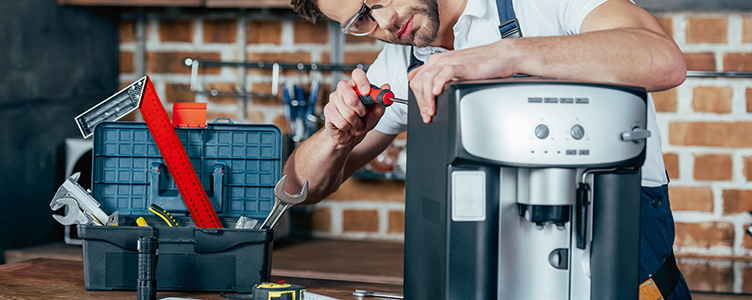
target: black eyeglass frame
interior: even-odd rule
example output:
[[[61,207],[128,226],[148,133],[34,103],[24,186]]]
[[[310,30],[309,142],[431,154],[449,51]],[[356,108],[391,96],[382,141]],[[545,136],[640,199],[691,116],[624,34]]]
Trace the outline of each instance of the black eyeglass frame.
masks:
[[[356,36],[363,36],[367,35],[371,33],[375,27],[366,32],[356,33],[350,32],[351,27],[355,22],[357,20],[361,17],[367,17],[375,23],[375,19],[371,13],[373,10],[385,7],[387,5],[375,4],[370,7],[365,3],[369,0],[364,0],[362,5],[360,9],[348,22],[345,26],[341,28],[342,33],[351,35]]]

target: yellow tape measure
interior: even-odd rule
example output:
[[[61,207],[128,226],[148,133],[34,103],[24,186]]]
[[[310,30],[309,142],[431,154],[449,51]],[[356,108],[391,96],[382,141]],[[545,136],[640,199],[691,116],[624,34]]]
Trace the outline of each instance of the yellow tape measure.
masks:
[[[252,290],[253,300],[302,300],[302,294],[307,290],[302,286],[284,283],[263,283],[254,285]]]

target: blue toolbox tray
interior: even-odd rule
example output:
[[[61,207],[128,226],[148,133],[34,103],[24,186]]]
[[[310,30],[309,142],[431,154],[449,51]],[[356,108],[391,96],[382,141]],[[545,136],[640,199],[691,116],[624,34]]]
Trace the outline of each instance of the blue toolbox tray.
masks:
[[[78,233],[83,242],[84,280],[86,290],[136,290],[138,275],[138,250],[136,245],[139,237],[156,237],[158,250],[156,272],[156,286],[158,291],[219,291],[245,293],[251,292],[254,285],[271,279],[271,253],[274,235],[271,229],[234,229],[236,219],[241,216],[258,219],[259,223],[269,215],[274,203],[273,189],[281,174],[281,132],[277,126],[221,123],[209,123],[206,128],[175,129],[225,229],[196,228],[150,133],[144,122],[105,122],[97,125],[94,131],[92,195],[101,204],[100,208],[108,214],[118,212],[119,226],[78,225]],[[147,210],[150,204],[158,204],[178,220],[180,227],[171,227]],[[137,227],[134,220],[142,215],[150,226]]]
[[[274,186],[281,176],[281,133],[278,127],[270,125],[211,123],[205,128],[187,129],[175,129],[219,218],[244,216],[259,219],[266,218],[274,204]],[[93,157],[92,196],[101,203],[101,209],[108,213],[118,212],[119,216],[152,216],[148,209],[150,204],[156,204],[178,217],[181,212],[187,215],[188,211],[152,137],[145,122],[103,122],[96,127],[94,135]]]

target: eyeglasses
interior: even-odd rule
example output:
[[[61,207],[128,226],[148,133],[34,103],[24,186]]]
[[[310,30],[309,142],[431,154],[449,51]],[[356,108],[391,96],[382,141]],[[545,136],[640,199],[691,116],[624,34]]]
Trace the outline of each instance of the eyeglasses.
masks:
[[[377,23],[371,14],[373,10],[388,6],[391,2],[391,0],[364,0],[363,4],[359,11],[349,20],[345,26],[341,29],[343,33],[358,36],[364,36],[369,34],[377,27]]]

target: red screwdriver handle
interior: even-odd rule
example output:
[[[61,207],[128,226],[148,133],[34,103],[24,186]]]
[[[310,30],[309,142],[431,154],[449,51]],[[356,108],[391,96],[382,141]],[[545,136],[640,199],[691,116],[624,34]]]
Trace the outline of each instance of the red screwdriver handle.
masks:
[[[370,92],[366,95],[359,95],[361,102],[366,105],[380,104],[381,105],[387,107],[393,104],[392,98],[394,97],[394,93],[388,89],[381,89],[375,85],[371,84]]]

